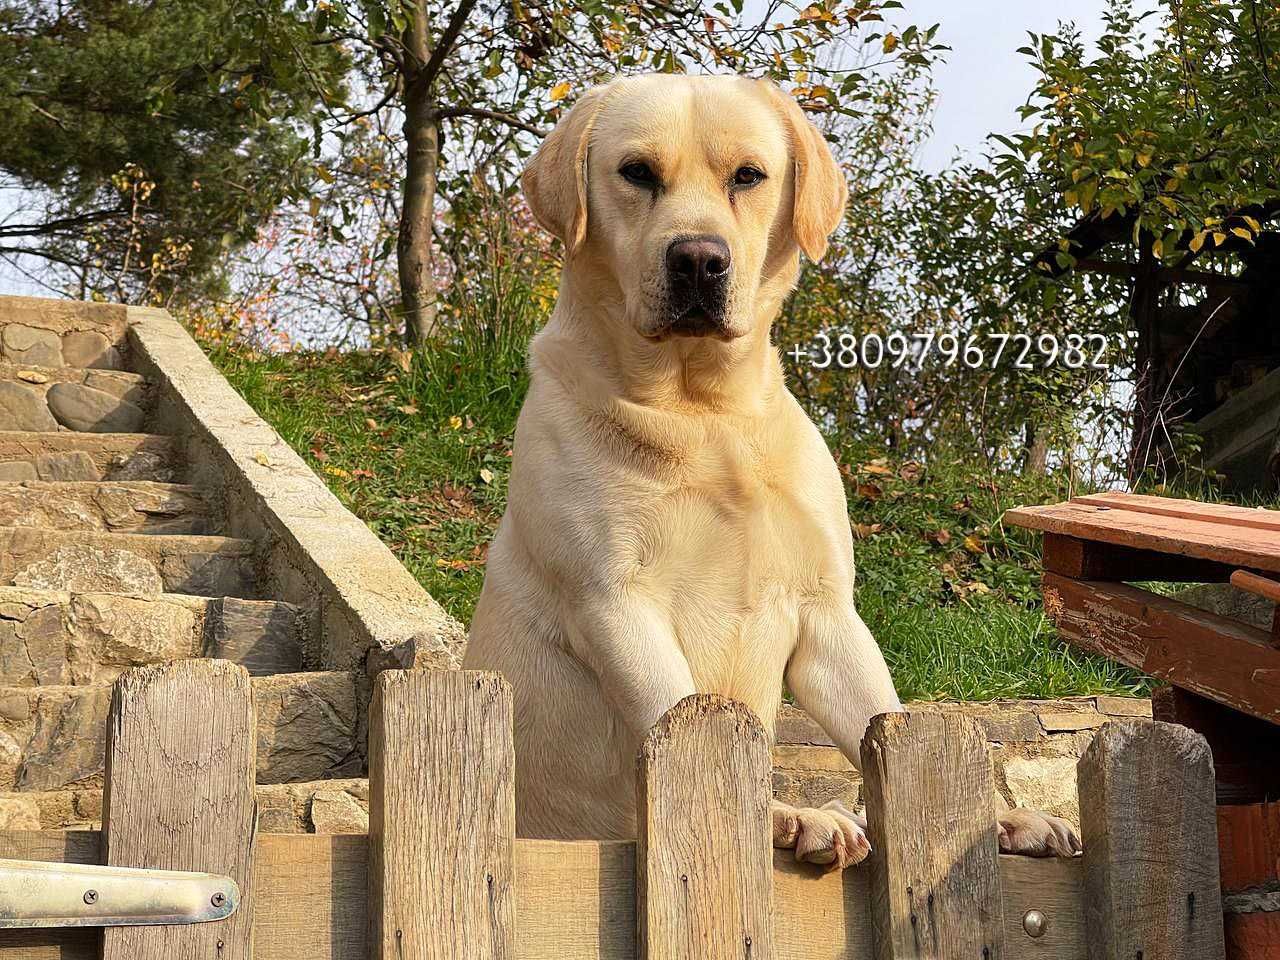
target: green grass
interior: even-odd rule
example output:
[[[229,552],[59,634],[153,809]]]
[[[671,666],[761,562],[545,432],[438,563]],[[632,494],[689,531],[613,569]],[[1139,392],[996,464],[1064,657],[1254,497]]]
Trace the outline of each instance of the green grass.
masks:
[[[492,324],[493,304],[478,303],[473,316],[458,318],[457,334],[448,342],[414,356],[385,352],[264,355],[241,349],[213,348],[213,360],[241,393],[327,481],[339,498],[371,527],[451,614],[468,623],[483,581],[485,550],[503,510],[515,418],[527,384],[523,354],[537,317],[517,311]],[[984,469],[957,466],[931,469],[886,459],[879,451],[843,447],[837,449],[846,480],[857,543],[859,609],[879,641],[904,699],[976,699],[1146,692],[1144,678],[1116,665],[1075,652],[1056,638],[1038,603],[1038,542],[1029,534],[1000,525],[1002,511],[1018,503],[1051,502],[1069,494],[1051,478],[994,477]]]

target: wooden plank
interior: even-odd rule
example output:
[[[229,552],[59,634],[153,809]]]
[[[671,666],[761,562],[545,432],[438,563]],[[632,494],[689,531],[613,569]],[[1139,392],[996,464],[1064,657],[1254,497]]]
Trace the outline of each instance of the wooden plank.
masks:
[[[1280,572],[1280,539],[1271,531],[1204,521],[1158,516],[1131,511],[1068,502],[1052,506],[1014,509],[1006,512],[1003,519],[1013,524],[1052,533],[1175,555],[1205,559],[1249,569]]]
[[[1208,560],[1085,540],[1060,534],[1046,533],[1043,539],[1042,565],[1045,571],[1077,579],[1108,581],[1161,581],[1203,583],[1226,582],[1234,568],[1230,565]]]
[[[1212,755],[1204,738],[1182,726],[1160,722],[1124,721],[1108,723],[1096,736],[1077,765],[1086,879],[1087,933],[1091,960],[1140,957],[1164,960],[1220,960],[1225,954],[1219,876]]]
[[[1218,804],[1254,804],[1280,795],[1280,727],[1174,686],[1164,686],[1152,692],[1153,719],[1187,726],[1204,736],[1213,754]]]
[[[1262,577],[1244,570],[1237,570],[1231,574],[1230,582],[1235,587],[1260,597],[1280,603],[1280,582],[1269,578]]]
[[[254,960],[282,960],[286,958],[368,958],[368,838],[364,835],[286,835],[261,835],[255,848],[254,879],[257,900],[254,930]]]
[[[1002,855],[1000,859],[1001,883],[1004,894],[1004,922],[1007,956],[1019,960],[1087,960],[1086,919],[1083,907],[1084,893],[1083,859],[1035,858]],[[1040,928],[1028,922],[1027,915],[1034,910],[1044,921]]]
[[[377,960],[483,960],[515,957],[514,841],[515,833],[513,714],[511,687],[496,673],[394,670],[378,674],[370,714],[369,757],[370,776],[370,955]]]
[[[1280,511],[1182,499],[1143,495],[1121,492],[1106,492],[1071,498],[1071,503],[1144,513],[1152,515],[1195,520],[1256,529],[1280,533]]]
[[[520,960],[635,960],[634,843],[518,840],[516,844],[517,956]],[[367,956],[361,946],[366,939],[368,851],[366,837],[266,834],[258,836],[255,851],[255,960],[353,960]],[[794,862],[791,851],[774,851],[775,952],[779,960],[868,960],[872,955],[867,869],[855,868],[837,874]],[[1006,943],[1010,960],[1084,960],[1083,861],[1001,856],[999,864],[1005,896]],[[0,931],[0,960],[96,960],[100,933],[93,930],[50,930],[42,931]],[[97,831],[0,832],[0,858],[100,863]],[[1029,938],[1022,926],[1022,916],[1032,907],[1042,910],[1049,922],[1042,938]]]
[[[874,717],[861,745],[870,838],[872,849],[871,907],[876,960],[949,960],[960,957],[999,960],[1005,959],[1005,910],[1000,876],[992,765],[984,737],[974,720],[954,714],[892,713]]]
[[[642,746],[638,784],[638,828],[636,860],[638,957],[647,960],[770,960],[775,956],[772,909],[771,770],[768,739],[759,720],[745,705],[712,695],[689,696],[668,711],[650,733]]]
[[[241,666],[218,660],[187,660],[138,668],[124,673],[114,686],[108,731],[103,816],[103,854],[107,865],[227,874],[240,887],[241,901],[237,913],[223,922],[182,926],[107,928],[103,933],[102,960],[158,960],[203,956],[227,960],[251,960],[254,899],[251,884],[251,852],[255,827],[255,711],[248,673]]]
[[[1043,577],[1044,610],[1055,621],[1060,635],[1076,646],[1117,661],[1228,706],[1273,723],[1280,723],[1280,652],[1271,647],[1267,633],[1178,601],[1121,584],[1078,581],[1047,573]]]
[[[551,960],[555,958],[632,958],[636,957],[635,892],[635,844],[623,842],[577,842],[522,840],[516,844],[516,895],[518,926],[516,957],[522,960]]]

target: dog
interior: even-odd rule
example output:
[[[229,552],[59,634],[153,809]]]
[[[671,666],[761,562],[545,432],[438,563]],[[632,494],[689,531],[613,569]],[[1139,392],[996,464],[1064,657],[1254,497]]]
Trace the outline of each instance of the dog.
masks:
[[[526,201],[537,223],[564,242],[564,264],[557,306],[530,346],[531,384],[516,427],[508,505],[488,555],[487,574],[470,630],[464,667],[504,673],[514,690],[518,834],[529,838],[628,839],[636,835],[635,758],[647,731],[678,701],[697,692],[719,693],[748,705],[771,732],[785,686],[857,767],[862,736],[872,715],[903,709],[881,653],[853,604],[854,557],[843,483],[824,440],[787,388],[769,328],[798,279],[800,253],[819,261],[844,213],[847,182],[822,136],[791,97],[772,84],[739,77],[647,75],[623,78],[586,92],[542,143],[521,178]],[[838,804],[801,809],[773,802],[773,842],[805,861],[843,869],[869,853],[863,818]],[[1043,814],[1015,809],[998,818],[1001,849],[1035,855],[1072,855],[1081,844],[1068,823]]]

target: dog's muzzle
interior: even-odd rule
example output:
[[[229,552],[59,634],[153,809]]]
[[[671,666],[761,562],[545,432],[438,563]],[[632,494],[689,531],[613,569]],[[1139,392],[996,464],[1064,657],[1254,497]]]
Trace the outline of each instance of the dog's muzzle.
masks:
[[[658,335],[694,336],[723,335],[731,271],[731,255],[727,243],[718,236],[706,235],[677,239],[669,245],[666,255],[668,300],[666,324],[658,331]]]

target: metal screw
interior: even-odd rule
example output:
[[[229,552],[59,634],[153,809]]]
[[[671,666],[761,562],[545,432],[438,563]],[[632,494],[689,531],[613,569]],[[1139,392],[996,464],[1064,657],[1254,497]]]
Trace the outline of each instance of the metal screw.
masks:
[[[98,894],[96,890],[90,889],[85,892],[83,898],[84,902],[89,905],[95,904],[98,898]]]
[[[1030,909],[1023,916],[1022,923],[1024,930],[1029,937],[1036,938],[1043,936],[1047,928],[1047,919],[1041,911],[1034,909]]]
[[[216,908],[220,908],[224,906],[227,900],[226,895],[222,892],[215,892],[211,898],[211,904]]]

